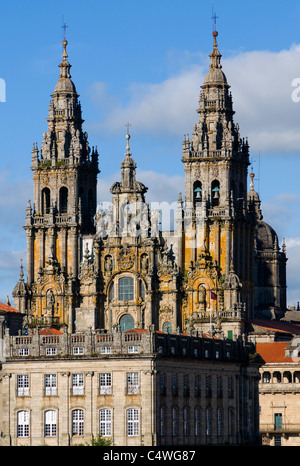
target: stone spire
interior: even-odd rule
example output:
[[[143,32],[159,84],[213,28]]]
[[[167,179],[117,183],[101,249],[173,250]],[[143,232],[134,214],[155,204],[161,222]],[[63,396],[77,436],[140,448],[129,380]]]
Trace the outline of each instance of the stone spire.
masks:
[[[239,153],[248,156],[248,142],[240,138],[239,129],[239,124],[235,125],[233,119],[234,112],[233,109],[232,97],[227,79],[222,69],[221,60],[222,56],[218,49],[217,39],[218,33],[214,30],[213,35],[214,41],[213,46],[213,50],[210,56],[211,63],[201,88],[198,111],[199,117],[198,123],[194,127],[194,131],[191,140],[185,136],[183,147],[183,153],[184,159],[197,156],[209,157],[218,155],[226,158],[234,153]]]
[[[48,131],[44,131],[42,145],[40,149],[40,160],[35,152],[32,158],[33,169],[38,167],[40,161],[45,162],[55,166],[58,161],[63,161],[69,165],[92,163],[96,166],[98,163],[98,154],[94,150],[90,157],[91,151],[87,139],[88,135],[82,129],[82,124],[84,120],[82,118],[81,105],[78,99],[78,95],[70,73],[71,65],[68,60],[67,47],[68,42],[65,38],[62,43],[63,47],[62,61],[59,65],[60,71],[59,78],[55,86],[49,106],[49,111],[47,120],[48,124]]]
[[[110,191],[114,194],[118,193],[118,192],[126,194],[126,193],[131,194],[135,193],[140,195],[143,200],[144,196],[147,190],[143,183],[136,181],[136,164],[133,159],[130,150],[130,145],[129,143],[130,139],[130,135],[127,131],[126,138],[127,141],[125,157],[121,165],[121,182],[115,182]]]

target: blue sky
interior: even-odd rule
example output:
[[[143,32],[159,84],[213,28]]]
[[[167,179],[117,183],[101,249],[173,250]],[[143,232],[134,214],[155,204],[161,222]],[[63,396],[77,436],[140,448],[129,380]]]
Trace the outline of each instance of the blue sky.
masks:
[[[191,132],[197,117],[196,111],[200,89],[207,69],[212,48],[212,7],[216,11],[219,49],[223,56],[223,69],[232,88],[236,120],[240,125],[242,137],[248,136],[256,179],[256,188],[261,196],[264,219],[276,229],[280,243],[286,237],[288,261],[288,303],[293,306],[300,298],[300,190],[299,185],[300,163],[300,103],[292,100],[293,80],[300,77],[300,36],[299,29],[300,1],[258,1],[154,0],[150,2],[133,0],[39,1],[12,1],[1,4],[0,27],[0,77],[6,82],[6,102],[0,102],[0,122],[1,126],[0,149],[1,162],[0,173],[0,300],[5,302],[18,278],[20,259],[26,260],[26,237],[23,229],[27,200],[32,198],[31,148],[34,141],[41,145],[43,132],[48,128],[46,121],[50,96],[58,78],[62,49],[62,18],[67,22],[68,51],[72,77],[80,97],[85,121],[84,128],[88,133],[90,145],[97,145],[100,153],[99,200],[110,200],[109,186],[120,177],[120,167],[125,151],[125,123],[130,122],[132,154],[138,165],[138,178],[149,187],[148,201],[175,201],[183,187],[184,174],[181,153],[183,135]]]

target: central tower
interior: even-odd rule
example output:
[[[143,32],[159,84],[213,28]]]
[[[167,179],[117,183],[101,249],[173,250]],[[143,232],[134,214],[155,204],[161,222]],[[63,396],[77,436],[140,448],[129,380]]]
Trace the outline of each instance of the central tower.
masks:
[[[217,40],[218,33],[214,30],[213,35],[214,41],[210,67],[201,90],[198,109],[199,119],[194,128],[192,136],[185,135],[183,145],[183,161],[185,169],[185,205],[179,204],[178,224],[180,241],[180,264],[185,276],[185,303],[183,309],[183,319],[186,327],[206,329],[214,322],[215,328],[221,328],[228,332],[241,333],[245,313],[251,317],[253,310],[253,279],[252,275],[253,239],[254,225],[247,208],[247,173],[249,162],[249,149],[247,140],[241,138],[238,125],[233,120],[234,113],[230,87],[221,66],[221,55],[218,49]]]

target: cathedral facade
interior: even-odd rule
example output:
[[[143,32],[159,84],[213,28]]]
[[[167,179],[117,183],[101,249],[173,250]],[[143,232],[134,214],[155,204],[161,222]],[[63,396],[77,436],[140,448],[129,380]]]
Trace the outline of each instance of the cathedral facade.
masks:
[[[259,315],[276,318],[284,313],[286,305],[285,248],[280,249],[277,235],[271,227],[263,222],[259,196],[254,189],[253,173],[248,191],[249,146],[247,139],[241,138],[239,125],[235,123],[232,97],[229,84],[221,66],[221,57],[217,43],[217,32],[213,32],[214,41],[210,67],[201,88],[198,111],[199,117],[191,135],[184,135],[182,158],[185,174],[185,193],[178,196],[175,231],[167,233],[160,230],[159,212],[151,210],[146,199],[147,187],[136,179],[136,166],[131,151],[129,133],[124,160],[121,165],[121,179],[111,186],[112,202],[108,209],[97,208],[97,177],[99,173],[99,157],[97,148],[89,148],[88,135],[84,131],[80,104],[75,86],[71,78],[65,39],[59,78],[52,95],[47,121],[49,125],[40,148],[34,143],[32,154],[32,166],[34,191],[33,202],[28,202],[25,226],[27,241],[27,281],[22,268],[20,278],[13,292],[14,307],[26,315],[27,325],[66,327],[69,332],[84,332],[90,329],[146,329],[152,326],[157,330],[169,333],[180,331],[202,331],[231,338],[246,333],[248,321]]]

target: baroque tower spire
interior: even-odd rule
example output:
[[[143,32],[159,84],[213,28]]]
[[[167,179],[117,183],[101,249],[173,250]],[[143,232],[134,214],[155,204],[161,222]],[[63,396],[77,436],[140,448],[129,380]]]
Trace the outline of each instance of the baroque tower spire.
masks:
[[[201,88],[198,110],[198,121],[194,126],[192,136],[184,135],[182,160],[185,167],[185,204],[181,230],[185,235],[180,247],[181,266],[183,270],[188,271],[187,301],[183,311],[183,322],[192,327],[197,320],[209,319],[213,316],[218,328],[224,311],[228,315],[238,308],[240,317],[236,327],[228,325],[227,329],[238,333],[242,331],[242,304],[248,307],[248,315],[252,315],[253,298],[251,294],[252,284],[252,260],[245,266],[241,252],[246,248],[251,253],[253,230],[247,210],[247,174],[249,162],[249,148],[247,139],[241,139],[239,125],[235,123],[232,97],[226,76],[222,69],[221,58],[217,42],[218,32],[213,30],[213,49],[210,55],[210,65]],[[227,325],[223,322],[223,331]]]
[[[72,332],[75,318],[75,309],[80,301],[80,291],[78,275],[80,270],[80,264],[88,238],[95,233],[96,196],[98,167],[98,154],[97,149],[90,150],[87,133],[83,131],[81,106],[75,85],[71,78],[71,65],[68,60],[67,48],[68,42],[64,37],[62,59],[59,65],[59,76],[50,101],[47,121],[48,127],[44,133],[40,150],[35,143],[32,152],[32,164],[34,191],[33,209],[30,203],[27,209],[25,230],[27,235],[27,279],[30,290],[30,304],[29,319],[35,319],[41,323],[48,324],[67,325]]]

